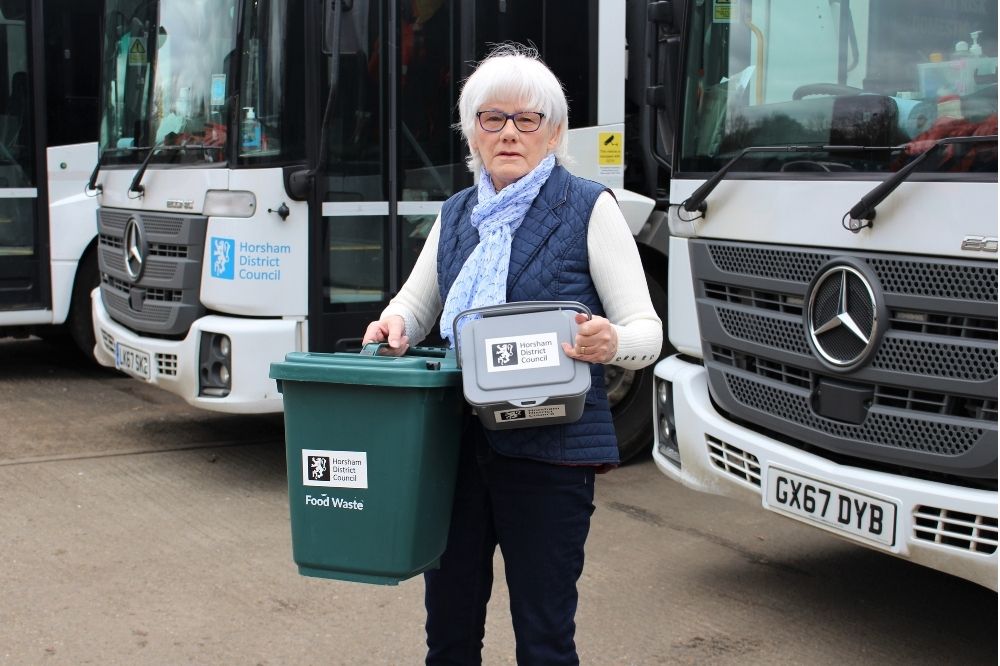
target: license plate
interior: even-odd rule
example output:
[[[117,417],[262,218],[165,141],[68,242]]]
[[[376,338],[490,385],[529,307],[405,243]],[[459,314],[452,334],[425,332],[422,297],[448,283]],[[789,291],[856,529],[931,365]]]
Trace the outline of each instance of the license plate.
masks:
[[[135,377],[146,380],[150,380],[150,354],[116,342],[115,347],[115,368]]]
[[[767,489],[763,504],[767,508],[806,522],[817,524],[831,530],[885,546],[894,546],[897,507],[893,502],[882,500],[860,492],[820,481],[779,468],[770,467],[767,474]]]

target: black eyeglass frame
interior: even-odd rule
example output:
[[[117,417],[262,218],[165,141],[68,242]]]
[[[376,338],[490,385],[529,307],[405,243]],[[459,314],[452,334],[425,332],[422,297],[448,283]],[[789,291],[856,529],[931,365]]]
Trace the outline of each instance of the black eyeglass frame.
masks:
[[[516,130],[523,133],[532,133],[538,131],[542,125],[545,118],[545,113],[534,111],[521,111],[509,114],[496,109],[486,109],[475,113],[479,125],[482,130],[489,133],[499,133],[505,128],[508,121],[512,121]],[[481,116],[486,113],[491,114],[502,115],[505,119],[503,124],[497,129],[493,130],[487,129],[483,124]],[[534,129],[526,130],[520,128],[517,123],[517,117],[526,114],[533,114],[539,116],[539,120],[538,124]]]

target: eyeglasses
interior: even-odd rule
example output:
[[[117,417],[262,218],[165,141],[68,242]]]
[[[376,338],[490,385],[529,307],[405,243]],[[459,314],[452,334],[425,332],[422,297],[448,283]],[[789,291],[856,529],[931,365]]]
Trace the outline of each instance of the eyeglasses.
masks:
[[[514,127],[521,132],[528,133],[538,130],[544,118],[544,114],[539,112],[519,112],[508,114],[498,110],[484,110],[476,113],[480,126],[484,131],[492,133],[500,132],[505,126],[508,120],[513,120]]]

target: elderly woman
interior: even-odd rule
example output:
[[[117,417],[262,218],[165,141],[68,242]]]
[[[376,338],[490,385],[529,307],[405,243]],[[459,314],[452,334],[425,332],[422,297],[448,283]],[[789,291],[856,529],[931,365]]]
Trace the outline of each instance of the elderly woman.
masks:
[[[565,355],[591,364],[592,383],[582,418],[574,423],[497,431],[486,431],[476,418],[466,418],[448,543],[439,569],[425,573],[427,663],[479,663],[492,584],[494,551],[499,544],[506,572],[518,664],[578,664],[574,639],[578,589],[593,506],[595,472],[618,464],[617,444],[603,379],[602,363],[637,369],[654,362],[662,344],[662,324],[652,307],[635,243],[612,194],[602,185],[570,175],[561,165],[567,158],[568,105],[561,84],[531,49],[504,44],[487,57],[464,84],[459,102],[461,127],[470,149],[469,167],[480,176],[478,185],[457,193],[445,203],[407,282],[364,336],[364,342],[388,342],[390,353],[403,354],[410,343],[422,340],[440,315],[440,332],[454,344],[453,317],[472,307],[527,300],[571,300],[585,303],[595,316],[577,315],[578,331],[573,346],[563,343]]]

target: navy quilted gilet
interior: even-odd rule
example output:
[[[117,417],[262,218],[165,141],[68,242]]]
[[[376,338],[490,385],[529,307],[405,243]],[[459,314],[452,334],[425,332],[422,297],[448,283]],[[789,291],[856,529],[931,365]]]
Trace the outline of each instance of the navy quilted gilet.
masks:
[[[513,237],[507,288],[507,302],[538,300],[578,301],[588,306],[595,315],[605,315],[589,272],[587,241],[588,224],[597,196],[606,189],[600,184],[573,176],[560,166],[555,166]],[[603,365],[593,364],[591,368],[592,381],[582,417],[574,423],[497,431],[486,431],[490,444],[501,454],[563,464],[615,464],[619,461],[617,443],[605,388]],[[477,187],[470,187],[451,197],[442,207],[440,243],[437,259],[438,279],[442,304],[466,259],[479,242],[478,232],[470,223],[471,212],[477,201]]]

